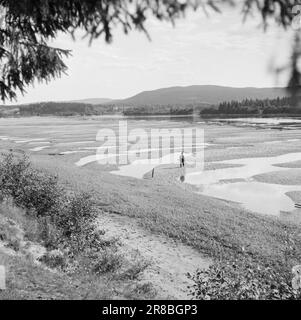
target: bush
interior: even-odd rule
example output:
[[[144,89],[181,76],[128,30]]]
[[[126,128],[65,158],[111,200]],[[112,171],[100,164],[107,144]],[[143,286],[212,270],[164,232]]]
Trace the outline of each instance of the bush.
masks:
[[[92,262],[93,260],[92,271],[96,274],[111,273],[115,272],[119,269],[120,269],[123,263],[123,259],[122,256],[117,253],[113,250],[106,249],[96,253],[94,257],[89,256]]]
[[[3,156],[0,162],[0,192],[5,198],[13,200],[14,204],[22,208],[26,209],[26,220],[31,221],[26,234],[29,238],[42,242],[45,247],[51,251],[45,254],[41,261],[51,267],[63,267],[68,254],[68,261],[73,263],[76,266],[81,258],[86,261],[87,271],[99,274],[99,273],[114,272],[121,267],[122,261],[122,257],[116,253],[117,247],[117,240],[113,239],[107,240],[103,239],[103,232],[98,230],[95,221],[97,214],[91,196],[87,193],[82,193],[70,195],[62,188],[59,185],[57,177],[48,174],[34,169],[25,155],[20,156],[16,156],[11,153]],[[66,253],[66,257],[56,254],[58,249],[62,249]],[[132,270],[130,274],[136,275],[141,268],[139,265],[139,270]]]
[[[25,155],[15,155],[11,153],[4,154],[0,162],[0,192],[3,197],[11,199],[19,207],[26,209],[27,213],[31,218],[35,217],[36,221],[37,229],[31,237],[37,236],[39,240],[43,241],[45,246],[50,249],[55,249],[62,243],[73,250],[75,254],[87,247],[99,245],[100,236],[96,235],[94,223],[96,216],[93,203],[90,196],[86,193],[77,194],[69,196],[59,185],[57,177],[34,169]]]
[[[24,155],[21,157],[17,157],[10,153],[8,154],[3,154],[0,163],[0,191],[3,196],[11,196],[14,200],[19,193],[21,186],[21,180],[23,176],[25,171],[29,168],[30,165],[27,157]]]
[[[23,233],[21,229],[10,219],[5,218],[0,215],[0,241],[4,241],[5,242],[7,247],[11,248],[16,251],[19,251],[23,237]]]
[[[10,154],[4,156],[0,163],[0,191],[3,196],[12,198],[16,205],[29,211],[34,210],[37,216],[47,215],[49,213],[59,206],[60,197],[61,197],[62,190],[58,185],[58,181],[57,177],[45,173],[32,168],[28,159],[25,155],[17,157],[10,153]]]
[[[60,211],[53,216],[53,220],[55,224],[61,232],[62,236],[68,243],[72,248],[73,251],[78,252],[83,250],[87,247],[90,247],[95,231],[95,224],[94,226],[96,215],[93,203],[90,196],[86,193],[81,193],[71,196],[65,197],[64,204]]]
[[[64,254],[64,253],[59,250],[53,250],[49,252],[48,252],[42,256],[39,260],[41,262],[51,268],[59,268],[63,269],[67,264],[67,259]]]
[[[51,222],[51,218],[49,217],[39,217],[37,221],[37,228],[36,235],[39,241],[42,241],[44,246],[49,250],[53,250],[59,247],[62,242],[62,232]]]
[[[230,300],[265,299],[270,300],[279,299],[283,300],[288,299],[297,299],[301,298],[300,292],[296,292],[292,287],[291,282],[292,278],[290,274],[277,272],[273,267],[267,266],[261,266],[254,262],[248,259],[236,260],[238,259],[232,259],[227,262],[219,261],[205,270],[199,270],[193,275],[187,275],[194,283],[190,288],[190,293],[194,298],[204,300]]]

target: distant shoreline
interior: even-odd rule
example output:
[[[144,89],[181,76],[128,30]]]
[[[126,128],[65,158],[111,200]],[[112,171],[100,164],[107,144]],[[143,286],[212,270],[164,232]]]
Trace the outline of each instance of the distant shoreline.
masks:
[[[74,114],[70,115],[66,114],[54,114],[43,114],[39,115],[35,114],[29,115],[10,115],[0,116],[0,119],[13,118],[23,118],[38,117],[45,118],[49,117],[70,118],[96,117],[103,117],[101,118],[110,117],[131,118],[142,118],[159,118],[157,117],[166,118],[197,118],[205,120],[223,119],[246,118],[256,118],[260,119],[269,118],[301,118],[301,114],[278,113],[268,114],[219,114],[162,114],[158,113],[154,114],[141,114],[125,115],[121,113],[96,114]]]

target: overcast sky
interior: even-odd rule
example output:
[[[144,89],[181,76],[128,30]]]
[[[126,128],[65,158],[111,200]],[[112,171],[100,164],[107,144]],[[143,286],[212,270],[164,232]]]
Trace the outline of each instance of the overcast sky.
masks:
[[[116,30],[113,44],[107,45],[102,38],[96,41],[89,47],[87,41],[78,39],[75,43],[70,37],[65,35],[59,36],[53,45],[73,50],[73,57],[66,60],[69,70],[67,75],[48,84],[37,84],[29,89],[25,97],[19,96],[18,103],[23,103],[41,101],[53,101],[92,98],[125,98],[146,90],[151,90],[164,87],[208,84],[243,87],[247,86],[266,87],[285,85],[285,76],[277,80],[271,70],[273,66],[278,67],[286,64],[290,53],[290,46],[291,32],[285,32],[276,27],[271,27],[265,34],[260,27],[256,18],[249,18],[247,22],[243,24],[242,17],[237,10],[227,9],[222,14],[212,13],[208,19],[202,11],[194,12],[187,15],[186,19],[178,20],[175,28],[169,24],[151,20],[147,25],[152,39],[150,42],[143,33],[134,32],[126,36]]]

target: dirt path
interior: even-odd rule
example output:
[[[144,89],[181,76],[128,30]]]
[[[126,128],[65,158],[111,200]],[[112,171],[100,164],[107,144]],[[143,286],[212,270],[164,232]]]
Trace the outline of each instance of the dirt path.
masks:
[[[123,253],[128,255],[133,251],[138,250],[143,258],[151,262],[149,267],[145,270],[142,281],[148,281],[152,283],[158,292],[157,298],[178,299],[189,299],[187,286],[192,283],[185,277],[188,272],[192,273],[198,268],[207,268],[211,262],[209,258],[204,257],[197,251],[189,247],[174,241],[164,236],[155,235],[142,229],[134,220],[125,216],[114,214],[103,214],[99,219],[100,224],[105,231],[108,237],[117,237],[121,239]]]

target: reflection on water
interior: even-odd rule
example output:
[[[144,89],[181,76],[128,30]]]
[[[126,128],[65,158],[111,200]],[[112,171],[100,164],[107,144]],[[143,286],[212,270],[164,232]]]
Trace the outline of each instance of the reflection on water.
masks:
[[[301,186],[286,186],[282,185],[257,182],[252,179],[253,176],[270,172],[288,170],[287,168],[276,167],[273,165],[277,164],[301,160],[301,153],[290,153],[279,156],[271,157],[237,159],[217,162],[219,163],[243,165],[243,167],[230,168],[202,171],[204,172],[191,172],[186,175],[186,183],[192,184],[198,186],[200,193],[210,196],[240,203],[246,208],[253,211],[261,213],[278,215],[282,211],[292,211],[294,208],[294,202],[285,193],[292,191],[301,191]],[[237,182],[238,179],[243,179],[244,181]]]

